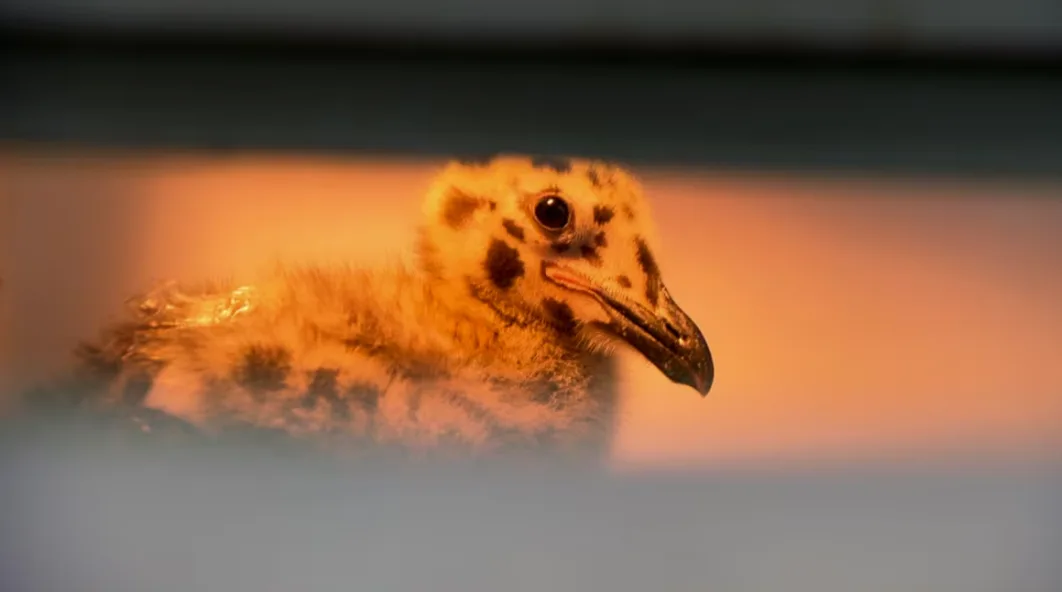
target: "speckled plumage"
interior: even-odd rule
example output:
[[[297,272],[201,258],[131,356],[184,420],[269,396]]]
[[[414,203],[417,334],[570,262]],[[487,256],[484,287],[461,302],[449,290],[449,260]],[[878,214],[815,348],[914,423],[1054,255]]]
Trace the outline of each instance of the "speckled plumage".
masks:
[[[506,156],[446,166],[428,192],[414,262],[364,269],[356,267],[276,266],[248,284],[165,285],[132,301],[130,316],[106,328],[100,339],[79,349],[84,365],[107,376],[107,387],[94,404],[147,408],[185,421],[210,435],[250,426],[341,450],[363,444],[424,452],[444,450],[481,454],[516,449],[605,450],[617,398],[612,348],[625,340],[645,344],[651,334],[673,333],[681,347],[703,345],[703,337],[668,298],[651,251],[654,240],[649,213],[637,181],[620,167],[593,161]],[[568,225],[560,230],[545,228],[534,208],[543,195],[560,196],[569,209]],[[647,317],[648,334],[632,328],[610,303],[631,312]],[[710,357],[696,371],[697,388],[705,393],[711,380]],[[676,381],[678,367],[669,359],[655,362]],[[646,349],[661,357],[659,343]]]

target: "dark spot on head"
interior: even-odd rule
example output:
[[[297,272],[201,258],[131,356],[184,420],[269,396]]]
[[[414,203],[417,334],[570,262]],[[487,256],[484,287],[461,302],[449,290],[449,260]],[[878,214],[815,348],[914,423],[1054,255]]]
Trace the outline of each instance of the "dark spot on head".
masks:
[[[635,242],[637,250],[637,256],[638,262],[643,271],[648,275],[659,275],[659,268],[652,253],[644,239],[640,237],[636,237]]]
[[[532,166],[536,168],[547,168],[553,170],[558,173],[567,173],[571,171],[572,165],[570,159],[557,157],[549,157],[539,156],[531,159]]]
[[[492,163],[495,159],[497,155],[493,154],[487,155],[470,155],[457,158],[457,162],[466,166],[486,166]]]
[[[661,285],[660,272],[654,256],[643,239],[636,237],[637,257],[638,262],[647,277],[646,290],[646,296],[649,302],[652,306],[656,306],[659,296]]]
[[[559,240],[551,244],[551,249],[555,252],[559,254],[564,254],[570,249],[571,245],[570,241],[564,240]]]
[[[573,334],[577,326],[573,311],[568,304],[556,299],[550,298],[545,298],[542,303],[543,308],[549,319],[561,332],[567,335]]]
[[[472,215],[483,203],[482,199],[467,194],[455,188],[450,190],[445,202],[442,213],[444,221],[452,228],[457,229],[461,228],[468,222]]]
[[[497,202],[493,200],[489,200],[488,202],[488,206],[490,211],[495,211],[497,207]]]
[[[616,183],[616,171],[610,164],[603,164],[594,169],[595,175],[598,182],[594,185],[599,188],[607,188],[614,187]]]
[[[511,219],[505,218],[503,221],[503,226],[509,235],[521,242],[524,240],[525,236],[524,229]]]
[[[601,182],[600,177],[596,168],[591,166],[586,173],[588,179],[592,185],[596,188],[601,188]]]
[[[590,264],[596,267],[600,266],[602,262],[601,258],[594,246],[586,244],[583,244],[580,249],[583,258],[587,259]]]
[[[635,216],[634,212],[630,204],[623,204],[622,209],[625,216],[628,220],[634,220]]]
[[[615,279],[619,285],[624,288],[629,288],[633,285],[629,277],[625,275],[620,275]]]
[[[613,218],[615,213],[612,207],[604,205],[595,205],[593,209],[593,214],[594,222],[599,225],[603,225],[609,222]]]
[[[594,237],[594,241],[595,245],[602,248],[607,246],[607,240],[605,232],[601,231]]]
[[[279,390],[285,387],[285,381],[291,368],[291,355],[288,350],[280,346],[274,346],[252,345],[245,350],[239,363],[235,369],[235,379],[237,383],[252,393],[261,393]]]
[[[499,239],[494,239],[491,243],[484,263],[484,267],[491,282],[500,289],[509,289],[519,277],[524,275],[524,264],[519,255],[518,251]]]

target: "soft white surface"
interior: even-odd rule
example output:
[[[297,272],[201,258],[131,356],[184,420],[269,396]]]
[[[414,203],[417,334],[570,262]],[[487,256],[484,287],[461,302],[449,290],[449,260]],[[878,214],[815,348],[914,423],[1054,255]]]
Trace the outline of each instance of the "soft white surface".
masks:
[[[469,470],[346,474],[254,456],[135,455],[78,446],[24,447],[3,457],[0,556],[5,591],[53,590],[57,592],[355,590],[518,591],[522,590],[638,592],[661,590],[863,592],[1052,592],[1062,589],[1062,575],[1057,567],[1062,486],[1058,467],[939,467],[916,470],[893,468],[609,477],[553,472],[477,472]]]

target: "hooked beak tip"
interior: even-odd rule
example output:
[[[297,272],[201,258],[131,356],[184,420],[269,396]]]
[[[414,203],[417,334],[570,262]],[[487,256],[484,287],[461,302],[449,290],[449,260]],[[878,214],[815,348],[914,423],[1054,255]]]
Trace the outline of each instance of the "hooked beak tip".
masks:
[[[709,365],[699,371],[695,371],[690,373],[687,380],[683,381],[686,385],[691,387],[703,398],[707,397],[712,388],[714,380],[714,369],[709,361]]]
[[[679,362],[676,366],[678,371],[673,377],[678,382],[684,383],[698,392],[702,398],[707,396],[711,390],[714,382],[714,362],[712,353],[706,341],[700,331],[691,319],[682,312],[677,306],[673,305],[672,318],[682,318],[681,324],[687,336],[687,346],[679,351],[676,356]]]
[[[712,386],[712,381],[709,377],[708,379],[702,378],[697,378],[693,387],[704,399],[710,393]]]

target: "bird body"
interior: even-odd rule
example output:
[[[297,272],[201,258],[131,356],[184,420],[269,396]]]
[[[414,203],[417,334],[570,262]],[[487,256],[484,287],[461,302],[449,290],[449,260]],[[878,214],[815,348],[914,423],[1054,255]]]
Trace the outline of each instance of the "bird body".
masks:
[[[363,444],[424,452],[443,450],[477,454],[519,449],[605,452],[618,396],[612,350],[623,343],[635,348],[670,377],[707,393],[714,370],[703,336],[668,295],[653,255],[649,213],[636,179],[620,167],[592,161],[503,156],[476,162],[452,162],[441,173],[427,194],[414,262],[367,268],[353,266],[277,265],[248,284],[165,285],[131,301],[130,315],[104,329],[101,339],[78,350],[85,366],[107,374],[107,386],[95,404],[147,408],[178,418],[209,434],[246,426],[274,431],[336,449]]]

